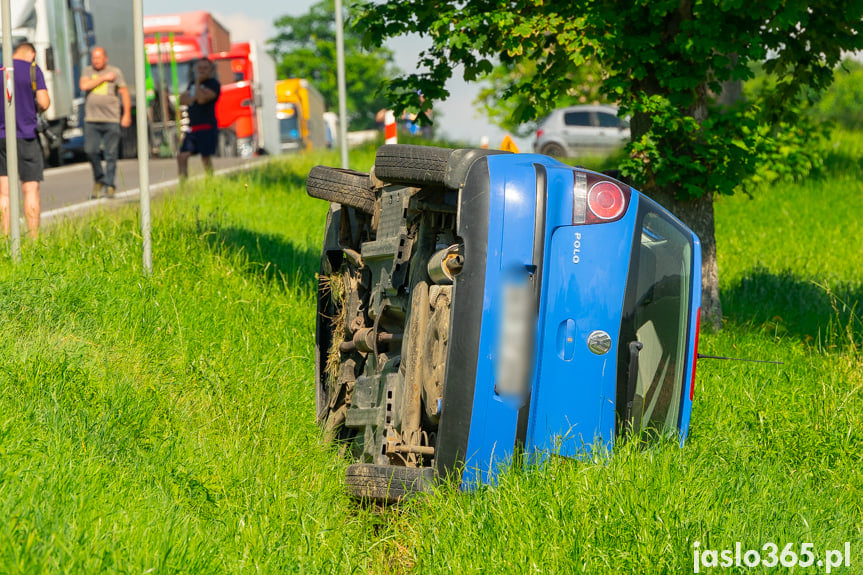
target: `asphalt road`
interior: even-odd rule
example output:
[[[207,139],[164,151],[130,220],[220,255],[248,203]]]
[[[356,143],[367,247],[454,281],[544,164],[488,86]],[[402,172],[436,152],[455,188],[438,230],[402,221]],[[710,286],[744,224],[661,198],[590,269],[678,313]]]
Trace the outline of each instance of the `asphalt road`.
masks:
[[[119,160],[115,180],[117,191],[116,199],[110,200],[106,199],[88,200],[93,186],[92,171],[89,162],[84,162],[46,170],[40,190],[43,223],[59,217],[70,215],[99,206],[114,204],[137,202],[140,198],[138,160]],[[176,159],[171,158],[167,159],[150,159],[149,166],[150,191],[151,197],[178,184]],[[218,174],[247,168],[255,164],[266,161],[266,157],[245,160],[240,158],[214,158],[214,170]],[[189,164],[190,178],[203,176],[200,157],[191,157]]]

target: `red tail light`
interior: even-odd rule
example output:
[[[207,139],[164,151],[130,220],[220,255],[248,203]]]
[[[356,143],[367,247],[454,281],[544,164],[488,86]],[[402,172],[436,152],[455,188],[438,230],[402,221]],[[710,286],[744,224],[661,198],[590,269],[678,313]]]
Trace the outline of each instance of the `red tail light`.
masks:
[[[572,221],[574,225],[602,223],[615,221],[621,218],[626,212],[631,195],[631,191],[628,186],[605,178],[597,174],[575,170],[574,175],[573,202],[573,214]]]
[[[542,129],[538,129],[536,133],[536,138],[538,139],[542,136],[544,132]]]
[[[692,375],[690,385],[690,392],[689,397],[691,402],[694,398],[694,387],[696,370],[698,355],[698,349],[700,330],[700,314],[701,308],[699,307],[696,314],[695,337],[695,342],[692,359]]]
[[[625,199],[622,190],[615,183],[604,181],[596,184],[590,189],[587,199],[589,209],[596,217],[604,221],[612,220],[618,218],[623,212],[625,208]]]

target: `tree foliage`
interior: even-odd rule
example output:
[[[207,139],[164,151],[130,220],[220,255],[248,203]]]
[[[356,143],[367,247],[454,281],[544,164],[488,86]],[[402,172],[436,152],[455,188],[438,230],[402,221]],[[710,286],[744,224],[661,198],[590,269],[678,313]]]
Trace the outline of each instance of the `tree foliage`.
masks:
[[[803,128],[797,104],[803,86],[818,90],[830,84],[843,50],[858,50],[863,42],[860,32],[863,0],[633,0],[622,2],[618,0],[394,0],[382,4],[364,3],[360,23],[370,44],[401,34],[414,33],[430,39],[430,46],[420,55],[420,70],[392,81],[391,94],[400,105],[419,105],[411,93],[421,89],[427,105],[448,95],[444,84],[457,69],[468,82],[492,71],[495,58],[508,67],[532,62],[537,72],[520,77],[515,75],[503,90],[503,99],[519,98],[521,103],[513,108],[515,123],[532,120],[570,90],[572,72],[592,61],[607,73],[599,90],[631,117],[632,139],[622,171],[641,189],[671,209],[700,236],[704,250],[705,314],[717,327],[720,317],[712,203],[714,195],[734,193],[754,176],[764,177],[763,164],[775,160],[778,139],[785,148],[805,139],[795,137]],[[724,83],[741,81],[751,77],[750,63],[758,61],[775,81],[772,89],[747,106],[722,107],[717,100]],[[804,170],[818,160],[811,155],[796,164]],[[793,126],[792,139],[781,130]]]
[[[514,119],[524,117],[524,110],[532,107],[528,96],[518,92],[507,98],[500,97],[514,81],[527,78],[535,78],[537,71],[536,63],[530,61],[496,65],[491,72],[482,78],[482,84],[476,102],[482,105],[492,122],[519,136],[527,136],[535,127],[534,122]],[[578,104],[612,103],[600,91],[604,73],[595,62],[591,61],[569,72],[569,88],[551,103],[534,109],[531,113],[533,119],[538,120],[556,108]]]
[[[817,120],[833,122],[843,128],[850,130],[858,130],[863,129],[863,66],[858,62],[848,60],[837,70],[835,83],[820,97],[813,110],[814,116]]]
[[[311,7],[308,13],[300,16],[283,16],[275,21],[276,36],[267,41],[277,64],[279,78],[299,77],[308,79],[322,94],[329,110],[336,110],[338,103],[334,1],[323,0]],[[393,53],[387,48],[363,49],[362,44],[362,35],[351,26],[353,14],[346,15],[344,39],[347,101],[347,109],[350,129],[375,128],[375,113],[388,105],[385,95],[379,89],[382,82],[398,73],[393,64]]]

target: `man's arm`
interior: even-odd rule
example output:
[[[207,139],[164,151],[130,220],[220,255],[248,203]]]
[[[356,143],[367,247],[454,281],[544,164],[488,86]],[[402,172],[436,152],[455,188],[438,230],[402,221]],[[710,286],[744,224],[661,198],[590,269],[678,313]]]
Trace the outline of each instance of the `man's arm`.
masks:
[[[218,93],[204,84],[204,82],[196,81],[195,101],[200,105],[206,104],[217,99]]]
[[[119,93],[122,101],[123,111],[120,123],[122,127],[130,127],[132,122],[131,111],[131,100],[129,92],[125,85],[118,88]]]
[[[110,72],[107,72],[95,77],[90,77],[82,76],[79,82],[79,86],[82,91],[88,92],[94,89],[104,82],[109,82],[114,80],[114,74]]]
[[[47,110],[50,105],[50,97],[48,93],[47,89],[38,89],[35,94],[35,98],[39,111],[43,111]]]

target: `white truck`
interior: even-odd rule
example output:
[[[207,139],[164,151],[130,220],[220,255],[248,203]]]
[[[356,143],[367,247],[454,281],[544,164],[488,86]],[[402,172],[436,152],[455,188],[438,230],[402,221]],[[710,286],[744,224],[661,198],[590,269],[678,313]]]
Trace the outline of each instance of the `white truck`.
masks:
[[[132,3],[126,0],[10,0],[13,46],[23,41],[31,42],[36,47],[36,62],[44,73],[51,104],[45,115],[50,133],[41,133],[40,138],[48,165],[59,165],[66,154],[83,151],[83,96],[78,87],[79,78],[84,67],[89,64],[89,52],[94,45],[105,46],[111,64],[119,66],[123,71],[134,100],[133,33]],[[134,130],[124,130],[121,146],[122,157],[135,157],[135,140]]]

